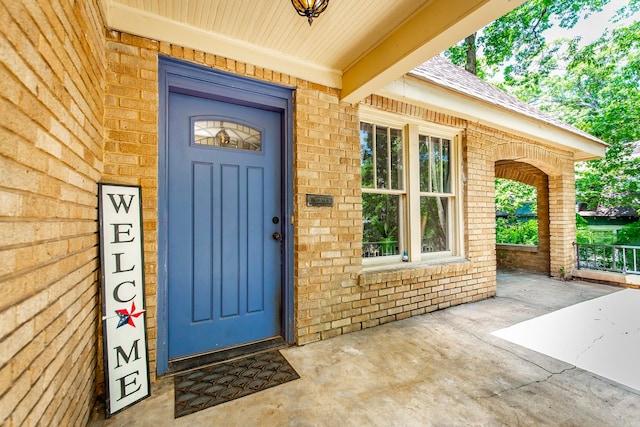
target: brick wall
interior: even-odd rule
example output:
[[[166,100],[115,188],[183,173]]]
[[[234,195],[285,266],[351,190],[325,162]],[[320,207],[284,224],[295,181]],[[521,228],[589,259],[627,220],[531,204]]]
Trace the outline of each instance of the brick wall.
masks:
[[[549,211],[549,231],[550,275],[557,277],[569,274],[575,263],[575,253],[572,243],[576,240],[575,219],[575,183],[574,160],[571,153],[540,144],[535,145],[518,137],[502,135],[499,142],[494,145],[491,154],[495,161],[506,160],[514,160],[534,166],[548,176]]]
[[[356,282],[360,252],[360,237],[359,126],[356,107],[339,101],[337,90],[314,84],[286,75],[214,55],[116,32],[108,32],[106,41],[107,79],[105,114],[105,181],[138,184],[143,188],[145,247],[145,272],[151,373],[155,372],[156,353],[157,215],[157,117],[158,89],[157,76],[158,54],[169,56],[252,78],[296,87],[294,119],[294,162],[296,170],[294,177],[294,209],[296,213],[294,243],[295,252],[294,271],[296,290],[296,337],[300,344],[319,339],[319,334],[309,331],[310,319],[319,317],[331,300],[340,300],[342,287]],[[334,205],[329,216],[326,210],[306,207],[306,193],[334,195]]]
[[[486,157],[468,153],[484,150],[483,133],[463,137],[464,179],[463,199],[465,207],[473,203],[474,209],[465,209],[463,216],[465,231],[465,244],[467,259],[456,262],[427,265],[393,267],[388,270],[363,271],[360,259],[353,259],[354,272],[359,273],[357,282],[343,282],[338,292],[323,295],[321,286],[317,300],[321,316],[310,317],[309,340],[322,339],[468,302],[480,300],[496,294],[494,246],[487,244],[486,236],[494,234],[493,165]],[[424,121],[452,127],[463,130],[467,128],[467,121],[414,105],[373,95],[362,102],[381,110],[400,114]],[[361,254],[361,229],[359,224],[356,238],[358,258]]]
[[[465,232],[467,236],[467,256],[474,264],[475,275],[489,278],[490,291],[489,296],[495,295],[496,285],[495,279],[496,269],[495,242],[495,158],[491,155],[494,145],[500,141],[503,136],[493,129],[483,127],[469,122],[466,132],[466,148],[463,154],[463,160],[466,167],[463,178],[465,183],[465,200],[464,204],[465,214]]]
[[[105,73],[103,68],[104,40],[102,25],[95,1],[79,1],[0,1],[0,189],[0,425],[80,425],[85,424],[95,398],[98,317],[97,183],[102,175],[103,94]]]
[[[107,35],[107,85],[105,176],[114,181],[142,184],[145,197],[146,264],[147,294],[152,371],[155,371],[155,309],[157,209],[155,202],[157,191],[157,117],[153,116],[157,99],[157,55],[161,54],[249,77],[296,87],[294,119],[294,234],[295,337],[298,344],[304,344],[401,318],[494,295],[496,283],[494,178],[497,147],[512,143],[515,138],[492,129],[470,124],[458,118],[413,105],[373,95],[363,102],[372,107],[463,130],[464,189],[465,261],[449,266],[427,266],[390,272],[363,272],[361,262],[361,201],[359,161],[359,121],[357,107],[340,102],[337,90],[217,56],[114,32]],[[333,195],[334,208],[307,207],[304,198],[308,193]],[[517,155],[522,150],[537,150],[530,142],[519,139],[519,145],[510,147]],[[143,113],[153,122],[148,126],[133,128],[133,122]],[[532,158],[537,162],[551,161],[555,165],[553,158],[536,155]]]
[[[539,169],[531,165],[517,161],[503,160],[496,162],[496,178],[502,178],[517,181],[535,187],[537,191],[537,211],[539,243],[533,248],[520,248],[516,245],[498,245],[496,252],[498,269],[504,268],[521,269],[546,274],[550,274],[550,245],[549,222],[549,191],[547,175]]]
[[[550,247],[551,257],[550,264],[551,275],[555,277],[569,276],[576,262],[576,255],[572,243],[576,241],[575,212],[575,180],[573,164],[567,164],[561,174],[549,177],[549,190],[550,234],[551,238]]]
[[[336,335],[329,330],[345,331],[350,330],[350,299],[360,271],[362,234],[361,213],[359,125],[357,108],[339,101],[337,90],[311,85],[296,90],[294,166],[295,171],[294,200],[296,217],[294,242],[295,254],[294,276],[296,292],[295,307],[296,319],[296,338],[299,345]],[[334,196],[333,208],[306,207],[306,194],[326,194]]]
[[[358,108],[340,101],[337,90],[218,56],[116,32],[105,32],[95,0],[75,2],[37,0],[30,2],[0,2],[0,104],[2,109],[0,161],[0,424],[84,424],[102,378],[99,335],[96,182],[141,184],[143,192],[145,270],[151,373],[155,373],[157,256],[158,53],[248,77],[295,87],[294,132],[294,238],[295,332],[297,343],[303,344],[414,315],[495,295],[494,200],[495,161],[503,159],[524,159],[549,175],[550,234],[558,236],[550,244],[552,272],[572,265],[573,165],[570,156],[448,115],[374,95],[363,101],[370,106],[463,130],[465,260],[453,264],[424,266],[380,272],[363,272],[361,264],[361,207]],[[332,194],[333,208],[306,207],[306,193]]]
[[[104,168],[103,181],[112,183],[140,185],[142,189],[142,206],[144,241],[145,281],[145,297],[147,320],[147,333],[151,378],[155,376],[156,308],[157,258],[157,195],[158,157],[157,153],[158,69],[157,53],[161,44],[157,42],[107,30],[105,48],[106,81],[104,115]],[[99,392],[103,393],[104,366],[100,359],[98,380],[100,385]]]

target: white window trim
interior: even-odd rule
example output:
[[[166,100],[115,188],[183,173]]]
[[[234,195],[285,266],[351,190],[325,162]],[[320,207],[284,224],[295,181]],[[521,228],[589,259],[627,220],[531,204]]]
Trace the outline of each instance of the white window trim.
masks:
[[[403,181],[403,190],[388,189],[368,188],[361,187],[362,193],[399,195],[400,210],[403,214],[403,218],[399,221],[398,233],[399,241],[401,247],[408,247],[408,240],[409,234],[406,224],[407,212],[406,203],[408,199],[407,176],[407,136],[404,122],[399,120],[397,116],[382,113],[382,115],[368,116],[359,115],[359,123],[364,122],[371,123],[377,126],[383,126],[402,130],[403,146],[403,169],[402,173]],[[403,254],[365,258],[361,259],[364,266],[369,266],[387,265],[391,264],[402,263]],[[381,113],[377,110],[376,113]]]
[[[359,121],[402,129],[403,133],[404,191],[384,191],[393,194],[405,194],[406,200],[406,211],[400,227],[401,239],[403,239],[409,255],[409,261],[411,265],[427,262],[445,261],[452,258],[458,258],[464,256],[464,233],[462,181],[462,173],[463,169],[462,158],[461,140],[462,130],[441,125],[422,121],[392,113],[382,111],[365,106],[360,107]],[[449,219],[448,231],[451,250],[447,251],[430,253],[422,253],[421,237],[419,232],[410,233],[410,230],[420,230],[420,220],[419,149],[419,134],[449,139],[454,160],[451,164],[451,193],[434,193],[436,195],[450,194]],[[362,263],[365,268],[371,268],[384,266],[407,265],[407,262],[402,262],[402,255],[371,258],[363,258]],[[369,189],[362,188],[363,193],[367,193]]]
[[[461,130],[434,124],[421,124],[416,134],[415,151],[415,165],[409,165],[410,174],[415,174],[418,195],[450,196],[448,209],[450,213],[448,228],[448,236],[451,250],[431,253],[421,253],[421,235],[416,249],[412,248],[412,258],[417,258],[421,261],[430,261],[439,258],[464,256],[464,224],[462,198],[462,169]],[[450,193],[438,193],[420,192],[419,185],[419,134],[451,140],[450,150],[454,160],[450,165]],[[419,256],[414,256],[413,249],[418,251]],[[418,230],[420,226],[418,217]]]

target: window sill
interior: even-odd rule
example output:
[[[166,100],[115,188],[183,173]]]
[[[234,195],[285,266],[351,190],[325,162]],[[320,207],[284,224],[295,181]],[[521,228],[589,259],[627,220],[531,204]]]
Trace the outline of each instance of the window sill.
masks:
[[[463,257],[452,257],[454,256],[426,261],[397,263],[381,265],[364,269],[359,275],[357,283],[361,286],[367,286],[384,283],[390,283],[413,279],[422,280],[426,277],[452,277],[470,274],[473,266],[471,261]]]
[[[386,272],[406,270],[411,270],[419,268],[462,263],[469,261],[465,257],[455,256],[446,256],[448,257],[436,258],[428,260],[423,260],[415,262],[398,262],[381,264],[369,265],[363,267],[362,274]]]

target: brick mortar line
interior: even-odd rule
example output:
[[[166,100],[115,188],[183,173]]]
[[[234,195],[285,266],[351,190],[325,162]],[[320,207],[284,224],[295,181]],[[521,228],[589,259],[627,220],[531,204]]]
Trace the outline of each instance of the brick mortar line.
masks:
[[[33,273],[42,268],[57,264],[61,261],[96,249],[96,255],[80,266],[80,267],[73,270],[66,271],[61,275],[52,279],[52,281],[43,285],[40,290],[46,289],[59,282],[62,278],[80,270],[83,267],[87,266],[92,261],[98,261],[98,266],[94,271],[99,271],[99,254],[97,253],[98,245],[96,244],[59,257],[50,259],[48,262],[39,264],[34,267],[17,271],[0,277],[0,283]],[[17,305],[29,298],[25,297],[16,301],[14,301],[12,305]],[[6,309],[8,307],[2,307],[0,310]]]
[[[95,196],[96,201],[96,205],[90,205],[75,201],[61,199],[57,197],[47,196],[46,194],[33,192],[9,187],[0,186],[0,190],[9,193],[25,196],[41,198],[46,200],[57,201],[66,205],[71,205],[75,207],[86,208],[97,211],[97,192],[90,192],[77,187],[71,187],[82,192],[86,192],[88,195]],[[85,218],[69,218],[72,219],[76,219],[79,221],[89,220]],[[16,218],[34,218],[32,217],[13,217]],[[57,220],[59,219],[55,217],[48,217]],[[93,181],[90,177],[87,179]],[[60,217],[60,219],[64,219],[64,217]],[[0,217],[1,218],[8,218],[6,217]],[[97,213],[96,215],[96,221],[97,219]]]
[[[39,240],[31,240],[31,241],[19,244],[14,244],[4,245],[0,248],[0,252],[19,249],[27,248],[46,244],[51,243],[62,242],[84,237],[95,236],[98,240],[98,230],[96,229],[95,231],[65,236],[61,236],[58,238],[54,238]],[[85,247],[86,248],[90,248],[95,246]],[[73,223],[77,223],[75,220]],[[0,280],[2,279],[0,276]],[[97,223],[96,226],[97,229]]]

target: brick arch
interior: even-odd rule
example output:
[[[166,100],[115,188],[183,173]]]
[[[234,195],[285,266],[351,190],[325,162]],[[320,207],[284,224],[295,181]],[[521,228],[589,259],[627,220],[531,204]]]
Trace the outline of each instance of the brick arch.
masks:
[[[496,162],[508,160],[530,164],[546,174],[550,176],[556,176],[562,174],[565,160],[559,153],[550,150],[544,147],[525,142],[515,141],[496,145],[493,148],[493,155]]]
[[[521,161],[509,160],[501,160],[496,162],[495,167],[496,167],[495,174],[496,178],[508,179],[520,182],[538,188],[543,185],[548,185],[547,174],[543,171],[535,166]]]
[[[495,162],[495,177],[517,181],[535,187],[537,192],[538,232],[539,240],[536,250],[532,253],[533,247],[526,250],[519,250],[513,247],[497,247],[496,251],[497,263],[498,268],[517,268],[546,274],[550,274],[550,247],[551,243],[550,232],[549,189],[549,179],[547,174],[535,166],[520,161],[508,160],[503,160]]]

